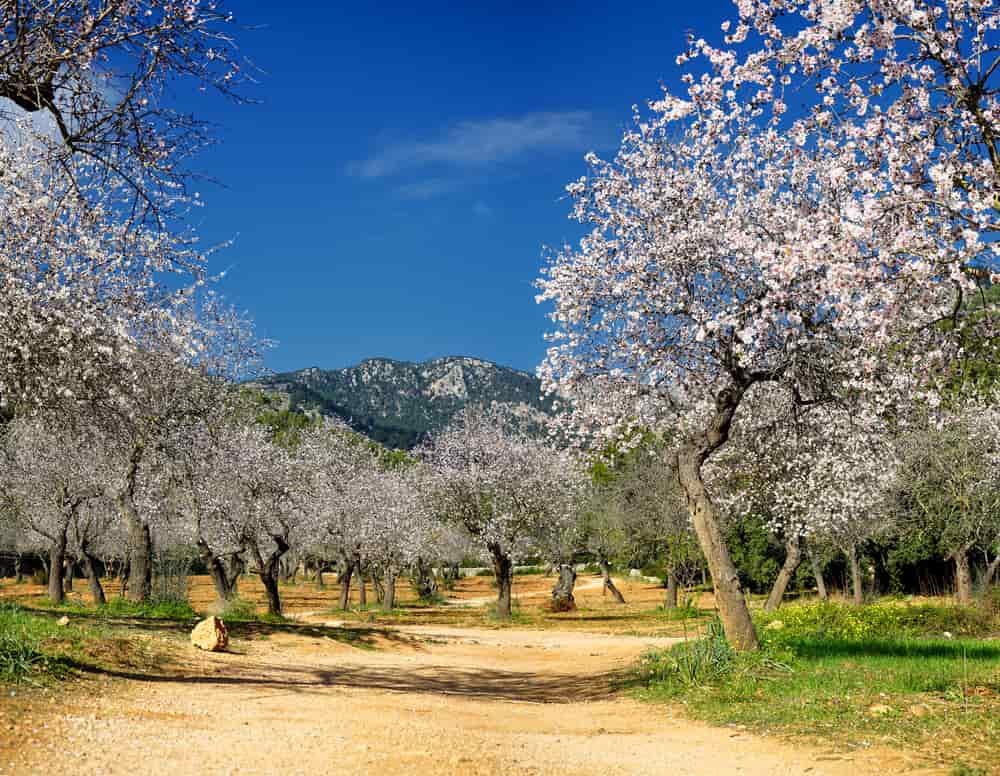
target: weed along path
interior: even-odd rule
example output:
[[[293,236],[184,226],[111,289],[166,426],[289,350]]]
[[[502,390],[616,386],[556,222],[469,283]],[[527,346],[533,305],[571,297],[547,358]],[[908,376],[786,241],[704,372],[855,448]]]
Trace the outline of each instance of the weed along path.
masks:
[[[15,747],[2,749],[0,773],[89,774],[376,774],[380,776],[448,774],[594,774],[845,775],[915,772],[897,755],[868,752],[854,755],[832,754],[727,728],[714,728],[678,718],[666,707],[643,704],[613,692],[614,678],[646,648],[670,644],[674,639],[555,630],[467,628],[444,626],[331,628],[298,624],[277,628],[251,624],[235,628],[230,653],[213,654],[196,652],[173,637],[174,662],[150,674],[122,672],[84,680],[83,689],[32,707],[17,722]]]

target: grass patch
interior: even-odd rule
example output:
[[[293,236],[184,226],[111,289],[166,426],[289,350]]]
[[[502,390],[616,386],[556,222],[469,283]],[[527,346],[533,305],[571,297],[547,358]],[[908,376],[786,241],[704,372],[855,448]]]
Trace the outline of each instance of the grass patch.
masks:
[[[643,656],[630,683],[638,696],[648,700],[682,703],[693,717],[719,724],[741,724],[756,730],[789,733],[856,748],[877,745],[915,747],[941,763],[965,762],[970,770],[988,764],[1000,741],[1000,640],[954,638],[954,633],[995,633],[995,621],[971,609],[953,606],[880,604],[859,608],[833,604],[804,604],[757,618],[763,649],[753,653],[734,653],[728,646],[716,621],[710,624],[699,639]]]
[[[198,614],[187,601],[172,599],[158,601],[134,602],[122,597],[111,598],[104,604],[96,607],[87,605],[81,602],[68,599],[60,604],[54,604],[46,596],[25,602],[24,607],[46,611],[86,615],[91,617],[108,618],[158,619],[186,621],[196,618]]]

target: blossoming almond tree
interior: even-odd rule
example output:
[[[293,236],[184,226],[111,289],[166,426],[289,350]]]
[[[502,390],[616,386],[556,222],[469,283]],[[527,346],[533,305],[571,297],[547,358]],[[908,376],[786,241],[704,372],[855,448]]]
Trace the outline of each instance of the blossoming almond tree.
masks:
[[[434,472],[428,485],[432,511],[441,519],[460,526],[487,552],[492,560],[497,587],[497,617],[510,619],[514,556],[522,552],[538,537],[549,533],[569,530],[576,516],[583,479],[582,469],[568,452],[557,450],[512,428],[506,420],[494,412],[468,410],[455,418],[450,425],[424,445],[419,454]]]
[[[246,64],[235,49],[233,16],[219,2],[104,0],[69,2],[62,0],[2,0],[0,10],[0,122],[21,121],[23,130],[45,144],[45,156],[79,181],[97,183],[100,188],[124,188],[129,193],[123,213],[132,221],[148,219],[161,226],[181,202],[189,173],[185,165],[192,152],[208,141],[207,123],[172,105],[170,97],[178,85],[213,91],[238,99],[239,85],[246,81]],[[26,116],[33,120],[25,127],[22,121]]]
[[[85,429],[68,427],[56,432],[35,419],[19,418],[10,422],[5,430],[0,484],[7,500],[13,502],[20,524],[46,540],[49,559],[48,596],[54,605],[63,602],[67,548],[74,526],[88,502],[101,497],[103,477],[98,460],[92,453],[95,437]]]

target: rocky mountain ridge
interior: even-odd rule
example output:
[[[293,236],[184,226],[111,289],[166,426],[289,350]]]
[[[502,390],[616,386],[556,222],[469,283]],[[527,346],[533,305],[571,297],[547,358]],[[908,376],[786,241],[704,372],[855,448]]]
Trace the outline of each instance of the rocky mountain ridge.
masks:
[[[314,367],[278,374],[256,381],[256,385],[265,390],[284,394],[292,408],[343,420],[356,430],[391,448],[411,449],[427,435],[443,428],[455,414],[466,407],[500,405],[524,419],[529,424],[540,424],[552,411],[552,398],[542,395],[540,379],[530,374],[474,357],[450,356],[417,363],[372,357],[351,368],[324,370]]]

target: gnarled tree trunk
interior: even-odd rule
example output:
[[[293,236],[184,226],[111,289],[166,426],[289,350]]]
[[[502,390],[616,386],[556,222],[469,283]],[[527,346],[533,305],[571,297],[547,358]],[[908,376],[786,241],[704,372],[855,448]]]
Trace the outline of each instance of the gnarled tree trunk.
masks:
[[[552,591],[551,609],[555,612],[571,611],[577,607],[573,593],[577,576],[577,572],[572,564],[564,563],[559,565],[559,578]]]
[[[384,582],[384,592],[383,607],[387,610],[391,610],[395,608],[396,602],[396,584],[398,573],[395,569],[388,567],[385,569]]]
[[[723,437],[717,444],[684,448],[678,455],[678,476],[685,493],[697,537],[713,578],[716,603],[727,640],[736,650],[754,650],[759,648],[759,642],[742,589],[738,574],[725,542],[715,506],[707,494],[701,474],[701,467],[708,454],[725,441],[732,415],[736,407],[735,403],[726,417],[726,407],[721,407],[710,431],[712,438]]]
[[[859,559],[856,545],[851,544],[847,549],[846,553],[850,568],[852,581],[853,603],[858,606],[862,605],[864,596],[863,591],[863,581]]]
[[[81,565],[87,580],[92,599],[95,606],[99,606],[106,603],[106,599],[94,559],[84,547],[81,552]]]
[[[997,555],[987,566],[983,577],[982,588],[982,594],[986,596],[997,575],[998,569],[1000,569],[1000,551]]]
[[[278,582],[280,571],[280,563],[282,556],[288,551],[289,546],[284,538],[279,535],[271,535],[272,539],[275,543],[275,548],[264,560],[256,544],[252,542],[252,547],[258,567],[258,572],[266,593],[268,604],[268,613],[275,616],[281,616],[282,612]]]
[[[507,620],[511,619],[513,565],[510,557],[503,552],[499,545],[491,544],[488,548],[491,555],[497,590],[497,600],[496,615],[498,619]]]
[[[809,552],[809,556],[812,572],[816,583],[818,596],[822,600],[828,600],[828,593],[824,578],[822,566],[819,561],[814,552]]]
[[[955,551],[953,558],[955,565],[956,594],[959,604],[969,604],[972,600],[972,579],[968,546]]]
[[[666,578],[666,592],[664,602],[664,609],[676,609],[678,606],[678,597],[679,585],[676,572],[671,568],[667,573]]]
[[[787,588],[797,569],[800,564],[802,555],[799,537],[794,535],[786,538],[786,558],[772,587],[764,606],[765,611],[770,612],[775,611],[781,604]]]
[[[610,592],[617,603],[625,603],[623,596],[619,590],[615,585],[610,572],[610,565],[606,559],[600,559],[599,564],[601,571],[603,582],[603,591]]]
[[[61,605],[65,599],[64,585],[65,567],[65,557],[67,541],[66,528],[64,527],[51,538],[48,557],[49,568],[48,581],[48,597],[53,605]]]
[[[67,556],[64,561],[65,565],[64,588],[66,593],[72,593],[75,573],[75,562],[73,558]]]
[[[344,611],[348,610],[350,603],[350,593],[351,579],[354,572],[354,562],[345,558],[341,564],[341,570],[338,575],[338,583],[340,588],[339,597],[339,608]]]

